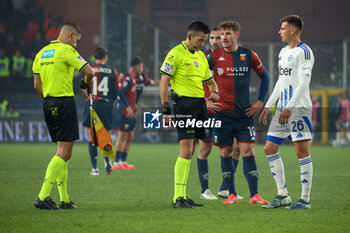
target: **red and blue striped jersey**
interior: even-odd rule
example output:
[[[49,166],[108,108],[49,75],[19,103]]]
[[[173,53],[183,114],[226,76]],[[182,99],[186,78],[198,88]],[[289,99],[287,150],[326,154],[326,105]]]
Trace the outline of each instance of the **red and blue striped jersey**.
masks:
[[[129,74],[131,73],[125,72],[121,74],[120,73],[119,80],[120,78],[119,90],[124,92],[126,98],[128,102],[133,110],[134,113],[136,109],[137,89],[137,78]],[[124,106],[123,110],[123,114],[126,115],[126,106]]]
[[[97,101],[113,102],[117,96],[116,97],[116,93],[115,89],[118,89],[119,83],[117,70],[113,68],[103,64],[94,64],[90,67],[95,71],[95,75],[92,80],[90,84],[91,92],[93,101]]]
[[[209,68],[214,72],[214,77],[217,84],[220,97],[219,103],[222,103],[222,112],[236,113],[245,117],[245,109],[250,108],[250,94],[249,92],[251,68],[259,75],[265,72],[265,69],[258,55],[253,51],[245,48],[239,47],[237,51],[233,52],[227,52],[222,48],[216,51],[208,57]]]
[[[151,80],[149,79],[147,74],[143,73],[142,74],[137,76],[137,94],[136,103],[137,103],[142,94],[144,86],[146,86],[150,84],[151,82]]]

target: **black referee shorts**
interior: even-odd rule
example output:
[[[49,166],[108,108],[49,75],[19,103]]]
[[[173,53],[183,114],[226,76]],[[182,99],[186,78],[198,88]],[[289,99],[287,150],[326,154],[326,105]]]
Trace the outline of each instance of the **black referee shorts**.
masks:
[[[66,142],[72,142],[79,139],[78,119],[77,114],[76,105],[75,101],[73,97],[48,97],[44,99],[43,108],[45,119],[51,138],[53,142],[61,141]]]
[[[173,105],[175,117],[175,121],[178,121],[176,128],[177,128],[178,137],[178,141],[185,139],[191,139],[196,138],[204,140],[206,137],[205,128],[203,127],[198,128],[198,127],[191,125],[192,124],[187,125],[188,120],[189,121],[193,122],[193,118],[196,121],[200,120],[201,121],[205,121],[207,118],[207,112],[206,103],[204,98],[184,97],[179,97],[173,93],[172,95]],[[184,122],[184,127],[181,127],[180,121]]]

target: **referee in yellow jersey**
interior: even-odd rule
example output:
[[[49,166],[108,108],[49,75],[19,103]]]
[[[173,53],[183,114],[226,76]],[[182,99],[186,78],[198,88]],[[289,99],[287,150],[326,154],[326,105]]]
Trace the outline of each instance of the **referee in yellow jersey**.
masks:
[[[73,90],[73,73],[75,69],[85,73],[85,75],[80,87],[85,90],[94,75],[94,71],[75,49],[79,40],[81,39],[81,32],[79,27],[74,23],[65,23],[62,27],[58,38],[40,50],[36,56],[33,64],[34,84],[34,88],[43,99],[43,108],[45,119],[52,141],[57,143],[57,151],[48,165],[42,187],[34,205],[38,209],[72,209],[77,208],[70,199],[67,192],[68,160],[71,158],[73,145],[75,140],[79,139],[78,122],[76,107]],[[57,207],[50,197],[51,190],[56,181],[60,197],[59,207]]]
[[[210,72],[207,60],[205,54],[200,50],[204,45],[210,32],[209,27],[204,23],[200,21],[194,21],[188,27],[186,40],[171,50],[166,57],[160,69],[162,75],[160,83],[160,94],[162,105],[163,118],[170,120],[167,116],[171,114],[170,106],[168,102],[168,86],[170,81],[172,89],[171,93],[174,113],[175,115],[175,121],[181,121],[186,122],[189,120],[202,121],[206,120],[207,115],[206,102],[204,98],[203,81],[207,84],[211,93],[209,99],[216,102],[219,98],[217,86]],[[193,127],[177,124],[178,139],[180,143],[180,153],[175,165],[174,171],[175,187],[173,201],[173,208],[191,208],[194,206],[203,206],[198,204],[186,196],[186,188],[190,167],[191,159],[194,152],[194,138],[198,139],[205,140],[205,131],[204,127]]]

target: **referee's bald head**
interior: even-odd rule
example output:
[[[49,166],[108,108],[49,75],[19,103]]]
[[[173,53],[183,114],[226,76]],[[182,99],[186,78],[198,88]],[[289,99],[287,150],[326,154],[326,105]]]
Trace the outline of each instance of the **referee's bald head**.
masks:
[[[79,26],[77,24],[70,22],[65,23],[61,28],[60,33],[61,34],[66,34],[70,32],[74,32],[74,34],[79,35],[81,35],[81,31]]]

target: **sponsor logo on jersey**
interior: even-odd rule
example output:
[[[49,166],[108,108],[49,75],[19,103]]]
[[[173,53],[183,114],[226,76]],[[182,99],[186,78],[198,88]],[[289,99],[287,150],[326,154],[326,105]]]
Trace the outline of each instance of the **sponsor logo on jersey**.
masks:
[[[199,65],[197,61],[194,61],[195,68],[196,66],[198,68]]]
[[[221,57],[217,60],[220,61],[225,61],[224,57]]]
[[[290,76],[292,71],[292,69],[290,68],[284,68],[280,66],[279,67],[279,75]]]
[[[246,54],[240,54],[240,60],[242,61],[246,61]]]
[[[52,50],[47,50],[43,51],[41,58],[41,59],[52,58],[53,58],[55,53],[55,49],[50,49]]]
[[[224,69],[223,68],[219,68],[217,69],[218,73],[218,76],[220,76],[224,73]]]

